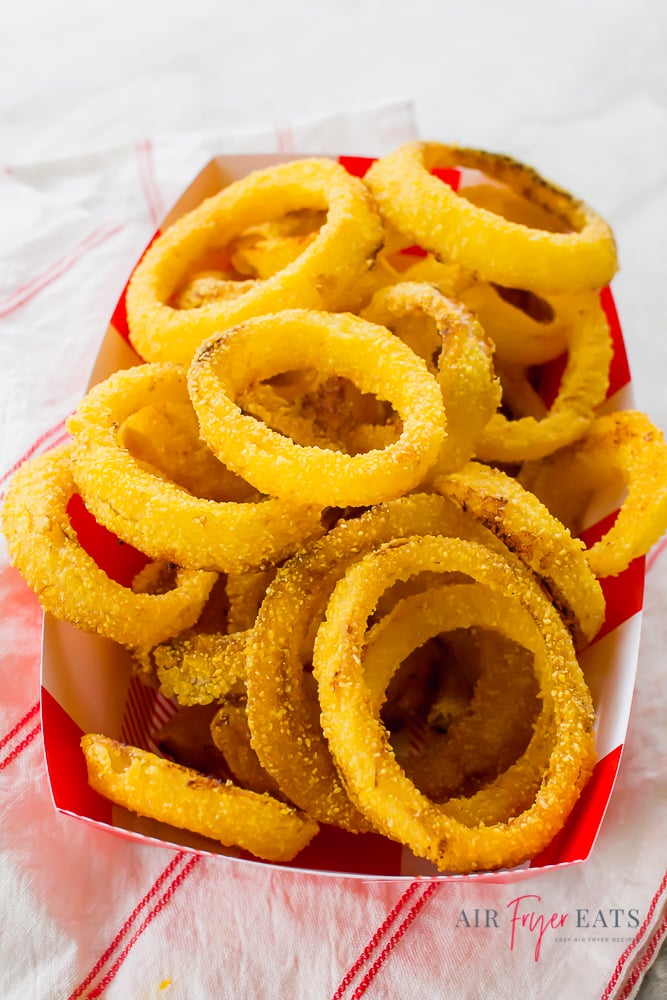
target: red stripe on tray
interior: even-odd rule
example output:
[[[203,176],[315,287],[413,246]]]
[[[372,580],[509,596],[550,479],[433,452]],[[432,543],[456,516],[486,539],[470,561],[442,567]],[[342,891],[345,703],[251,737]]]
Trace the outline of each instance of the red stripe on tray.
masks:
[[[162,890],[168,880],[173,879],[164,889],[161,896],[131,937],[101,980],[87,994],[87,1000],[100,996],[112,982],[133,946],[144,931],[166,905],[200,860],[199,856],[192,856],[176,875],[177,870],[186,856],[186,852],[182,851],[175,855],[132,911],[115,936],[86,977],[69,996],[68,1000],[78,1000],[99,975],[128,934],[144,909],[149,905]]]
[[[384,920],[371,937],[357,959],[348,970],[330,1000],[342,1000],[346,991],[363,967],[371,958],[392,926],[423,883],[415,880],[405,891]],[[375,977],[400,938],[404,935],[408,927],[413,921],[427,900],[437,888],[437,882],[430,882],[426,889],[412,906],[356,987],[350,1000],[356,1000],[363,995],[371,982]]]
[[[531,860],[529,867],[533,868],[579,861],[586,859],[590,853],[611,795],[621,757],[622,745],[621,744],[597,762],[589,779],[564,826],[544,851]]]
[[[165,211],[161,192],[157,180],[155,166],[153,144],[149,139],[134,144],[140,183],[146,200],[150,218],[153,225],[157,228],[164,217]]]
[[[0,318],[4,318],[23,306],[42,290],[67,272],[81,259],[92,250],[104,243],[124,227],[120,225],[108,225],[94,230],[62,257],[50,265],[47,269],[27,283],[21,286],[5,299],[0,301]]]
[[[79,743],[84,733],[46,688],[41,689],[41,711],[46,761],[54,803],[58,809],[105,823],[111,823],[111,804],[89,786],[85,759]]]
[[[98,523],[85,506],[79,494],[73,494],[67,505],[67,512],[80,544],[85,551],[111,579],[123,586],[129,587],[137,573],[149,562],[149,558],[129,544],[120,541],[117,536]]]
[[[611,289],[609,285],[600,291],[600,303],[607,319],[613,350],[609,373],[609,383],[605,398],[609,399],[630,382],[630,370],[621,328]],[[535,368],[533,374],[538,392],[546,406],[550,408],[556,400],[567,361],[567,351],[553,360]]]
[[[603,577],[599,580],[605,600],[605,620],[600,630],[595,637],[596,642],[640,611],[643,606],[645,575],[645,556],[640,556],[631,561],[624,571],[614,576]],[[618,511],[614,511],[581,533],[580,538],[589,549],[606,534],[613,525],[618,515]]]
[[[128,319],[127,321],[126,297],[130,279],[132,275],[131,274],[119,298],[110,320],[110,323],[119,335],[130,345]],[[134,271],[156,239],[161,235],[161,231],[158,227],[142,253],[133,270]]]
[[[609,1000],[614,989],[622,975],[624,967],[632,955],[639,947],[660,902],[667,889],[667,871],[666,871],[658,888],[652,899],[646,916],[636,935],[628,946],[620,956],[613,973],[606,987],[601,996],[601,1000]],[[665,919],[653,934],[663,936]],[[628,996],[625,990],[623,995]]]
[[[360,1000],[387,960],[393,950],[412,924],[428,900],[438,888],[437,881],[430,881],[386,942],[384,946],[362,977],[350,996],[350,1000]],[[424,882],[415,882],[410,885],[383,923],[370,940],[357,960],[347,973],[333,996],[331,1000],[341,1000],[347,988],[379,945],[390,926],[396,919],[416,890]]]

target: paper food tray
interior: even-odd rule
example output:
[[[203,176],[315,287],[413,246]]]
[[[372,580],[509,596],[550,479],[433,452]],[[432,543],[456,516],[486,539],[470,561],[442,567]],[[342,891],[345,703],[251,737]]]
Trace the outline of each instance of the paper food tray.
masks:
[[[126,838],[174,848],[184,848],[221,858],[221,863],[267,865],[240,851],[226,849],[211,841],[135,815],[113,805],[89,788],[79,740],[84,732],[98,732],[155,751],[150,734],[177,709],[159,693],[142,685],[131,673],[128,653],[111,641],[83,632],[46,614],[43,635],[41,708],[45,753],[52,796],[56,809]],[[613,788],[626,733],[638,658],[644,578],[644,559],[637,559],[621,575],[602,581],[607,603],[606,621],[598,636],[579,658],[595,702],[598,764],[566,825],[550,846],[531,862],[516,869],[463,876],[438,875],[434,867],[400,846],[376,834],[352,834],[324,826],[313,842],[291,863],[280,867],[328,876],[398,880],[423,876],[508,882],[585,860],[593,848]],[[246,175],[249,171],[299,157],[295,156],[246,155],[216,158],[208,163],[165,218],[160,230],[231,181]],[[91,376],[91,386],[117,370],[141,362],[129,344],[123,292],[113,315]],[[633,406],[626,352],[610,288],[600,294],[615,344],[606,411]],[[616,510],[617,498],[601,498],[585,535],[588,544],[603,531]],[[372,160],[342,156],[339,161],[352,173],[362,176]],[[447,171],[443,181],[464,186],[465,172]]]

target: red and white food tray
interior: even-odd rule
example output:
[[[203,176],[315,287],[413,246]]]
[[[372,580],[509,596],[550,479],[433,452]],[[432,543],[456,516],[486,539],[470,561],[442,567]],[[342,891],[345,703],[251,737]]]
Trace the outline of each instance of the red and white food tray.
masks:
[[[156,751],[150,734],[175,712],[175,706],[156,691],[145,687],[131,674],[128,654],[113,642],[85,633],[46,615],[43,632],[41,706],[45,755],[55,808],[124,837],[216,855],[233,864],[267,864],[241,852],[231,851],[203,838],[134,815],[111,804],[89,788],[79,741],[84,732],[98,732]],[[638,659],[644,580],[644,558],[636,559],[621,575],[602,580],[607,604],[606,621],[598,636],[579,658],[595,702],[597,761],[592,777],[562,831],[542,853],[520,869],[463,876],[438,875],[433,867],[397,844],[375,834],[354,835],[325,826],[310,845],[287,867],[322,875],[364,878],[411,879],[417,875],[510,882],[548,869],[584,861],[591,852],[611,796],[626,734]],[[215,158],[206,165],[165,218],[160,230],[226,184],[250,172],[297,156],[245,155]],[[113,577],[128,584],[137,568],[132,550],[95,525],[82,507],[74,504],[70,511],[82,542]],[[123,294],[115,308],[91,376],[92,385],[116,370],[142,361],[129,344]],[[605,411],[632,406],[630,374],[621,330],[610,288],[600,292],[615,347]],[[589,544],[605,530],[617,507],[618,497],[599,497],[584,536]],[[465,171],[440,171],[442,181],[458,188],[477,180]],[[340,157],[340,162],[351,172],[362,176],[371,161],[364,158]],[[558,377],[558,364],[552,364],[542,373],[545,388]]]

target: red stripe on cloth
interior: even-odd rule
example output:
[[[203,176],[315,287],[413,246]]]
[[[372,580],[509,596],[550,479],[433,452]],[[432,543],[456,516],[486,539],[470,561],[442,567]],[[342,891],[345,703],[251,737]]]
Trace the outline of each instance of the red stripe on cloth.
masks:
[[[618,1000],[627,1000],[627,998],[632,992],[641,975],[648,969],[652,962],[656,951],[661,941],[667,932],[667,912],[649,940],[648,944],[629,977],[622,991],[619,995]]]
[[[430,897],[432,896],[438,887],[438,883],[432,880],[420,897],[413,905],[403,920],[359,983],[351,996],[350,1000],[359,1000],[378,973],[395,947],[404,935]]]
[[[150,889],[135,907],[111,942],[86,977],[69,996],[68,1000],[77,1000],[100,973],[129,931],[141,912],[151,901],[162,888],[166,880],[170,878],[185,856],[185,852],[181,851],[176,854],[155,881]]]
[[[71,250],[47,269],[0,302],[0,318],[4,318],[24,305],[42,290],[67,272],[81,259],[88,253],[106,241],[121,230],[124,226],[118,225],[101,227],[93,231]]]
[[[41,723],[37,723],[33,729],[21,740],[7,756],[0,760],[0,771],[4,770],[11,763],[31,744],[41,731]]]
[[[275,124],[274,130],[277,146],[279,152],[290,153],[295,151],[295,142],[293,130],[289,125]]]
[[[631,955],[638,949],[654,915],[661,898],[667,889],[667,871],[666,871],[658,888],[652,899],[646,916],[636,935],[620,957],[609,981],[601,996],[601,1000],[609,1000],[611,995],[621,976],[623,969]]]
[[[135,151],[140,182],[147,204],[152,223],[157,229],[165,215],[164,204],[156,176],[152,142],[148,139],[135,144]]]
[[[408,888],[399,899],[385,919],[369,940],[360,955],[347,972],[333,995],[331,1000],[340,1000],[343,994],[363,965],[368,960],[391,925],[422,883],[415,881]]]
[[[2,750],[20,731],[39,711],[39,702],[36,702],[4,737],[0,741],[0,750]]]
[[[0,485],[5,484],[25,461],[31,458],[40,450],[45,451],[53,447],[63,439],[68,436],[64,428],[66,418],[63,418],[59,423],[45,432],[37,438],[23,456],[14,463],[11,468],[4,473],[0,478]]]
[[[106,990],[113,980],[133,947],[146,929],[165,907],[182,884],[201,860],[201,856],[194,855],[176,877],[130,939],[109,970],[95,988],[88,993],[87,1000],[95,1000]]]
[[[542,852],[532,859],[529,867],[534,868],[585,860],[590,853],[608,804],[619,766],[622,750],[621,744],[597,762],[587,783],[561,831]]]

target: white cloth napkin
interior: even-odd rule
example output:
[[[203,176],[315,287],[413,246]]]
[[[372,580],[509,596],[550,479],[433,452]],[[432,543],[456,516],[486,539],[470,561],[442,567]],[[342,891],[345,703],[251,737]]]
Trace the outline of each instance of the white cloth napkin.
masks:
[[[50,797],[41,744],[39,713],[40,608],[7,559],[3,542],[0,557],[0,996],[5,1000],[107,997],[180,1000],[409,998],[568,997],[626,1000],[635,995],[667,929],[667,783],[664,773],[666,695],[662,669],[667,613],[667,558],[658,546],[649,558],[642,647],[631,722],[616,788],[592,857],[580,866],[534,876],[515,884],[377,882],[320,877],[132,843],[55,811]],[[215,132],[168,136],[59,161],[6,167],[0,174],[0,490],[22,457],[51,446],[62,431],[62,421],[81,397],[106,324],[129,271],[166,210],[209,157],[217,153],[276,151],[374,155],[387,151],[416,134],[411,106],[401,104],[237,137]]]

